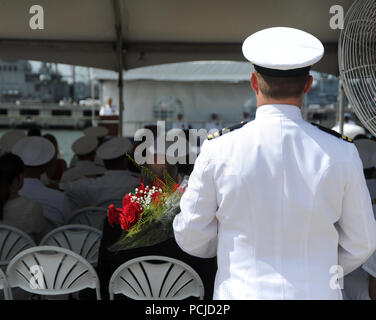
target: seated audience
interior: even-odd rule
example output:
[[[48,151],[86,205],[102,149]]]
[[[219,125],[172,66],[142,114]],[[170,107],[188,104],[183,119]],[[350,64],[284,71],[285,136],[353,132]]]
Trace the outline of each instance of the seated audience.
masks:
[[[7,153],[12,151],[12,148],[17,141],[26,136],[23,130],[9,130],[1,136],[0,141],[0,155],[3,154]]]
[[[48,168],[55,155],[55,147],[50,141],[42,137],[25,137],[16,143],[13,148],[12,153],[18,155],[23,160],[25,168],[24,173],[25,178],[23,186],[19,193],[24,196],[36,200],[42,205],[45,218],[57,227],[64,223],[63,213],[64,209],[64,195],[62,192],[46,187],[40,180],[41,175],[48,170]]]
[[[72,150],[77,157],[78,161],[76,162],[75,166],[65,171],[62,176],[61,181],[61,185],[67,182],[75,181],[85,177],[92,177],[99,176],[104,174],[106,170],[103,166],[99,166],[94,163],[98,141],[95,137],[91,136],[83,136],[78,139],[74,142],[72,146]]]
[[[110,251],[108,247],[115,243],[120,238],[122,231],[119,225],[111,226],[105,218],[102,238],[99,253],[97,272],[100,279],[102,295],[102,299],[108,299],[108,288],[109,280],[112,274],[121,264],[134,258],[149,255],[159,255],[174,258],[183,261],[192,267],[200,276],[204,284],[205,295],[204,298],[208,300],[212,299],[215,276],[217,268],[216,258],[205,259],[194,257],[182,251],[173,237],[154,245],[136,248],[115,252]],[[155,161],[147,166],[153,173],[163,179],[163,171],[166,170],[176,182],[178,179],[177,165],[172,165],[165,161],[165,164],[156,164],[157,154],[154,148],[151,154]],[[151,182],[147,177],[142,177],[146,185]],[[166,149],[169,147],[166,142]],[[148,152],[150,156],[150,148]]]
[[[128,138],[115,137],[100,146],[97,150],[96,155],[104,162],[106,170],[103,176],[95,178],[84,178],[71,182],[64,183],[65,200],[70,213],[81,208],[91,206],[102,206],[107,208],[109,204],[115,201],[120,203],[124,195],[132,191],[140,183],[140,176],[128,170],[129,164],[129,160],[126,154],[132,150],[132,145]],[[70,216],[65,218],[69,220]]]
[[[59,182],[60,181],[64,171],[67,169],[67,165],[65,160],[60,157],[60,154],[57,140],[56,139],[52,134],[46,134],[42,136],[47,139],[54,145],[55,149],[55,155],[47,171],[42,175],[41,180],[46,186],[57,188],[57,186]]]
[[[8,153],[0,157],[0,223],[13,226],[26,232],[37,244],[46,232],[46,222],[44,218],[42,206],[35,200],[22,196],[17,192],[23,187],[24,177],[24,165],[20,157],[10,153]]]
[[[95,127],[93,126],[85,129],[83,132],[85,136],[90,136],[94,137],[98,140],[98,144],[97,148],[102,144],[103,144],[106,137],[108,133],[108,129],[104,127],[99,126]],[[69,166],[70,168],[75,166],[78,160],[77,155],[74,155],[71,161]],[[104,167],[104,164],[102,160],[96,156],[94,162],[96,165]]]

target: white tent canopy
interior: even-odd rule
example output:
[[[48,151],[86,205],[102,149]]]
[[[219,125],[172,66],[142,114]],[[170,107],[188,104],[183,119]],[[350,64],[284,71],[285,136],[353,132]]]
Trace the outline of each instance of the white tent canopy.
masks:
[[[132,69],[124,72],[123,77],[124,81],[148,80],[155,81],[191,82],[230,82],[234,83],[243,82],[249,82],[250,76],[254,66],[247,62],[221,61],[194,61],[192,62],[186,62],[166,64]],[[100,81],[109,80],[117,80],[118,74],[113,71],[98,69],[92,69],[92,78]]]
[[[248,35],[261,29],[278,25],[300,28],[317,36],[325,45],[327,54],[315,69],[319,71],[334,74],[338,73],[337,60],[337,46],[340,30],[332,30],[329,25],[331,5],[341,5],[346,13],[353,0],[290,0],[286,1],[266,0],[204,0],[160,0],[156,1],[144,0],[64,0],[40,0],[36,3],[43,7],[44,11],[44,30],[32,30],[28,24],[32,16],[29,12],[30,6],[37,4],[31,0],[5,0],[1,3],[0,20],[0,57],[11,59],[27,59],[88,66],[118,71],[119,63],[116,49],[121,47],[124,69],[173,62],[207,60],[225,60],[244,61],[241,51],[241,44]]]
[[[337,50],[340,31],[331,29],[329,24],[331,17],[330,10],[333,5],[342,6],[345,13],[354,0],[290,0],[286,1],[268,0],[178,0],[79,0],[38,0],[37,4],[43,8],[44,16],[44,28],[33,30],[30,26],[30,8],[37,3],[31,0],[2,0],[1,4],[0,19],[0,58],[35,60],[93,67],[119,71],[119,93],[120,119],[122,119],[123,94],[122,71],[138,67],[185,61],[216,60],[244,61],[241,51],[241,44],[247,36],[264,28],[276,26],[284,26],[302,29],[316,36],[324,43],[326,54],[314,69],[324,73],[338,74],[338,63]]]

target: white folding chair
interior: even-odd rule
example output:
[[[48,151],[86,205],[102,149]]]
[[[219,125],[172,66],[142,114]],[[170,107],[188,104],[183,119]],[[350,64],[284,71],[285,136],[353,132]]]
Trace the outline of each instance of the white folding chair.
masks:
[[[109,284],[109,291],[110,299],[114,300],[114,294],[122,294],[134,300],[181,300],[190,297],[198,297],[201,301],[204,296],[204,288],[202,280],[195,270],[185,263],[176,259],[163,256],[144,256],[127,261],[116,269],[112,275]]]
[[[67,249],[54,246],[41,246],[28,249],[21,252],[12,259],[9,263],[6,273],[8,280],[10,297],[12,300],[12,288],[18,287],[28,292],[39,295],[48,296],[66,295],[74,293],[87,288],[95,289],[97,300],[101,300],[100,291],[99,279],[95,270],[91,264],[79,255]]]
[[[77,224],[75,225],[67,225],[59,227],[53,230],[44,236],[39,245],[42,246],[56,246],[68,249],[78,254],[84,258],[95,267],[97,263],[99,248],[102,235],[102,232],[96,228],[81,224]]]
[[[3,224],[0,224],[0,269],[5,269],[9,262],[15,255],[24,250],[28,248],[36,246],[34,240],[27,234],[23,231],[15,227]]]
[[[3,290],[4,294],[4,298],[5,300],[9,300],[9,289],[8,282],[6,276],[2,270],[0,268],[0,290]]]
[[[102,230],[103,226],[104,220],[106,217],[107,209],[100,207],[86,207],[77,210],[73,212],[72,216],[69,220],[67,224],[82,224],[91,226],[97,228],[98,230]]]

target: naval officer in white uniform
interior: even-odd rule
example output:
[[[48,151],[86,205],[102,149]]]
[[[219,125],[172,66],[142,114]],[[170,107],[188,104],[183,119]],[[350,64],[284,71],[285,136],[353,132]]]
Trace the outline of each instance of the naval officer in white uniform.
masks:
[[[36,200],[42,205],[45,218],[50,222],[51,226],[61,226],[64,222],[64,211],[68,209],[64,204],[64,193],[47,187],[40,180],[41,175],[46,171],[48,166],[53,159],[55,154],[55,147],[50,141],[42,137],[32,136],[21,138],[13,147],[11,152],[17,155],[23,160],[25,168],[24,173],[25,177],[23,186],[18,193],[21,195]]]
[[[107,208],[109,204],[113,204],[117,207],[121,207],[121,203],[123,198],[127,193],[132,192],[140,183],[140,176],[128,170],[129,166],[129,161],[126,154],[131,152],[133,147],[129,139],[122,137],[115,137],[104,143],[97,149],[96,154],[100,159],[104,161],[106,171],[103,176],[95,178],[83,178],[73,182],[69,182],[64,185],[65,196],[66,196],[65,202],[71,213],[80,208],[91,206],[99,206]],[[65,220],[69,220],[71,216],[67,216]]]
[[[309,71],[311,66],[320,60],[324,53],[323,45],[317,38],[300,30],[278,27],[263,30],[247,38],[243,45],[243,54],[254,66],[256,71],[251,76],[251,85],[257,96],[257,107],[256,119],[241,128],[214,139],[205,141],[190,178],[188,187],[181,201],[181,213],[176,216],[173,224],[176,241],[183,250],[192,255],[200,257],[212,257],[217,255],[218,265],[214,291],[214,299],[343,299],[338,278],[352,271],[366,261],[376,248],[376,225],[359,155],[354,145],[303,120],[301,110],[303,95],[309,91],[312,81]]]
[[[93,136],[86,135],[81,137],[74,142],[72,146],[72,150],[78,159],[74,167],[70,168],[63,173],[60,183],[62,189],[65,183],[74,181],[86,177],[92,177],[99,176],[104,174],[106,170],[104,167],[96,165],[94,161],[98,144],[97,138]]]

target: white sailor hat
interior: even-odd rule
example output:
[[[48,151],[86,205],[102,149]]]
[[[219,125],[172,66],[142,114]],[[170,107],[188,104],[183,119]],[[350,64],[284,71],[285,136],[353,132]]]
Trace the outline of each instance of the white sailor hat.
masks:
[[[85,136],[81,137],[74,142],[72,146],[72,151],[77,155],[86,155],[92,152],[96,149],[98,145],[98,141],[96,137],[88,135],[89,136]]]
[[[55,155],[55,147],[50,141],[45,138],[37,136],[29,136],[21,139],[14,145],[12,149],[12,153],[19,156],[23,161],[26,166],[40,166],[45,164],[52,160]]]
[[[110,160],[118,158],[126,154],[126,153],[131,151],[133,146],[129,139],[128,138],[120,137],[115,137],[102,144],[97,150],[96,154],[100,159],[105,160]]]
[[[356,146],[363,164],[363,169],[367,169],[371,168],[375,166],[374,160],[374,156],[376,153],[376,141],[369,139],[359,139],[354,141],[355,146]]]
[[[308,74],[311,66],[319,61],[323,57],[324,51],[323,45],[317,38],[310,34],[301,30],[285,27],[273,27],[254,33],[245,40],[242,47],[243,54],[254,66],[255,70],[264,75],[276,77],[283,77],[296,76]]]
[[[108,133],[108,129],[104,127],[99,126],[95,127],[94,126],[86,128],[84,131],[83,131],[85,135],[92,136],[96,137],[97,138],[105,137]]]
[[[23,131],[15,130],[11,130],[2,135],[2,136],[0,139],[0,149],[4,151],[5,152],[11,152],[14,145],[16,143],[21,139],[25,137],[26,135]]]

